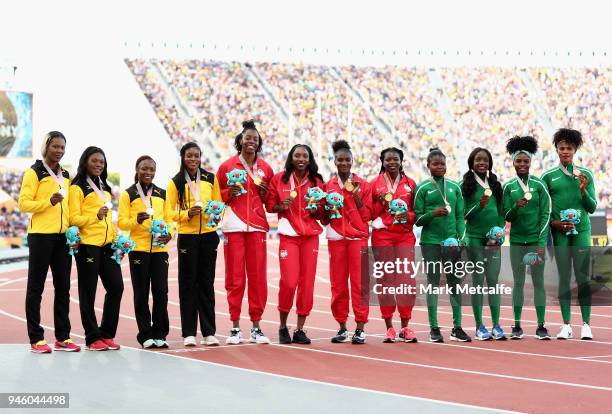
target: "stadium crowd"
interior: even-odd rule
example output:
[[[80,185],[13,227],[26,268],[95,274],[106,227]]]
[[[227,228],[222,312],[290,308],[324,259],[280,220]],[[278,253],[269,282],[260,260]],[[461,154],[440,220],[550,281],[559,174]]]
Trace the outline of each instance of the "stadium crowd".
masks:
[[[230,154],[233,134],[240,129],[239,123],[246,118],[254,118],[264,131],[266,142],[263,155],[275,170],[281,169],[289,147],[297,141],[310,143],[323,165],[326,161],[333,171],[331,152],[326,144],[338,138],[347,138],[354,147],[356,170],[366,177],[375,176],[379,167],[378,156],[382,148],[393,145],[402,147],[406,155],[405,167],[417,182],[426,176],[423,160],[431,146],[439,146],[448,156],[449,175],[458,178],[461,169],[458,147],[468,151],[477,146],[489,147],[496,161],[495,171],[503,181],[513,176],[511,161],[504,151],[506,139],[517,134],[531,134],[539,140],[541,152],[534,160],[533,171],[538,175],[554,165],[555,159],[553,148],[537,111],[538,107],[543,109],[554,129],[565,126],[582,130],[588,140],[579,157],[584,166],[594,171],[600,205],[612,206],[611,181],[607,169],[610,162],[607,139],[612,131],[611,70],[583,68],[532,68],[527,73],[537,91],[533,97],[516,68],[485,67],[475,68],[439,68],[445,90],[434,90],[425,68],[323,66],[301,64],[220,62],[196,60],[159,60],[169,81],[194,111],[194,119],[181,119],[160,78],[151,70],[151,60],[129,60],[128,65],[177,147],[197,138],[194,125],[199,122],[214,133],[209,137],[224,156]],[[448,95],[453,123],[445,119],[437,104],[441,93]],[[322,140],[318,141],[319,115]]]

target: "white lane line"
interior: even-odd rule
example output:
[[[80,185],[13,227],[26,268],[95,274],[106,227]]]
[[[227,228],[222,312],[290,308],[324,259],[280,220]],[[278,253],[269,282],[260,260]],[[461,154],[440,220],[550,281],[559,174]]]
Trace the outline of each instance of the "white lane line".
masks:
[[[578,388],[582,388],[605,391],[612,391],[612,388],[608,387],[559,381],[542,379],[529,377],[525,377],[470,370],[433,365],[381,358],[345,353],[324,350],[304,347],[298,347],[286,345],[272,344],[275,346],[279,346],[294,350],[299,350],[357,359],[379,362],[387,363],[395,365],[402,365],[453,372],[499,378],[531,382],[551,384]]]

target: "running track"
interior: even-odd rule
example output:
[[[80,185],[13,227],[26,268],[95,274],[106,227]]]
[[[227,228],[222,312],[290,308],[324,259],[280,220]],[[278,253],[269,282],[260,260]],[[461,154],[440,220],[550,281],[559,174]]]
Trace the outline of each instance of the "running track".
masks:
[[[183,358],[200,360],[287,376],[365,389],[484,407],[527,412],[605,412],[612,397],[612,308],[594,308],[591,324],[595,337],[593,341],[539,341],[529,337],[535,330],[535,311],[527,306],[522,316],[526,337],[521,341],[450,343],[448,339],[451,324],[450,309],[441,307],[439,317],[446,344],[432,344],[427,341],[429,331],[426,307],[414,308],[411,324],[420,341],[416,344],[382,344],[384,326],[376,306],[371,308],[370,321],[366,328],[368,339],[367,345],[331,344],[329,339],[338,328],[330,312],[330,292],[327,249],[322,245],[319,256],[314,309],[305,326],[313,342],[311,346],[246,344],[234,346],[183,348],[180,334],[176,250],[173,245],[170,254],[169,309],[171,329],[168,339],[172,348],[162,352]],[[24,353],[27,348],[24,309],[26,269],[0,273],[0,343],[24,343]],[[279,273],[276,242],[268,243],[268,303],[261,328],[273,341],[277,341],[278,318],[276,311]],[[125,284],[120,323],[116,340],[123,345],[137,347],[131,287],[128,264],[125,258],[122,266]],[[223,258],[220,244],[216,279],[218,336],[222,343],[231,326],[228,315],[223,280]],[[76,271],[73,266],[71,297],[71,317],[74,339],[82,343],[83,333],[79,318]],[[42,322],[47,328],[47,341],[53,340],[52,294],[43,297]],[[548,308],[547,325],[552,335],[557,333],[561,318],[558,309]],[[473,334],[471,307],[464,307],[464,326],[469,334]],[[502,308],[502,323],[507,333],[512,322],[511,308]],[[246,333],[250,327],[244,301],[242,330]],[[574,332],[579,335],[579,313],[573,312]],[[45,292],[52,293],[52,281],[49,274]],[[100,312],[103,296],[100,292],[97,303]],[[292,314],[290,324],[296,323]],[[355,328],[351,321],[349,329]]]

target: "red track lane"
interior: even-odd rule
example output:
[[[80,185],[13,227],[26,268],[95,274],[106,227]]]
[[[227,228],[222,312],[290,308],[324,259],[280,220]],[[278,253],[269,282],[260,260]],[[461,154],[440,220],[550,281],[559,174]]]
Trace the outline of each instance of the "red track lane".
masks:
[[[419,344],[383,344],[379,336],[386,330],[377,307],[372,307],[367,331],[369,336],[367,345],[331,344],[328,339],[338,327],[329,309],[330,285],[323,280],[329,280],[327,250],[321,247],[313,313],[308,319],[309,335],[315,340],[311,346],[263,346],[247,345],[212,348],[197,348],[183,353],[180,327],[176,258],[174,246],[171,253],[169,308],[171,331],[169,337],[172,347],[168,352],[185,357],[301,378],[395,393],[494,408],[534,412],[604,411],[612,394],[612,308],[594,308],[591,322],[596,341],[539,341],[529,338],[519,341],[427,344],[428,328],[426,308],[415,308],[411,324],[420,340]],[[23,311],[27,272],[23,270],[0,274],[0,297],[0,343],[26,343],[26,336]],[[268,245],[269,289],[268,304],[261,327],[273,340],[277,339],[278,318],[276,312],[278,276],[277,244]],[[117,341],[125,345],[138,346],[135,337],[136,324],[133,318],[132,292],[127,261],[123,262],[125,289]],[[223,283],[223,259],[220,245],[217,267],[217,331],[224,336],[231,329]],[[73,266],[71,317],[74,336],[83,334],[79,318],[76,270]],[[547,311],[547,323],[552,334],[556,334],[561,317],[558,308],[550,307]],[[52,293],[43,296],[43,325],[52,326]],[[526,334],[534,330],[535,311],[527,306],[523,315]],[[441,327],[451,327],[450,309],[441,306],[439,316]],[[472,334],[473,318],[470,307],[464,307],[464,327]],[[502,308],[502,323],[507,330],[512,322],[512,309]],[[243,328],[249,328],[246,299],[243,308]],[[579,334],[579,314],[574,312],[575,334]],[[97,307],[101,308],[104,295],[98,294]],[[50,276],[46,286],[47,293],[53,289]],[[52,333],[47,333],[47,340],[53,339]],[[448,341],[448,331],[442,330]]]

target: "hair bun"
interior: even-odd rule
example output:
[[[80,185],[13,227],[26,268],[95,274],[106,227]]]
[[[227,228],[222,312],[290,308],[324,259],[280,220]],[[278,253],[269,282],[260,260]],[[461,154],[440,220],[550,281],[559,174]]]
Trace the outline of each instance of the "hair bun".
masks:
[[[341,139],[336,141],[332,143],[332,149],[334,153],[340,150],[346,150],[350,151],[351,149],[349,143],[345,140]]]
[[[256,129],[254,118],[249,120],[243,121],[242,124],[243,129]]]
[[[440,148],[436,146],[432,147],[429,150],[429,152],[440,151]]]

